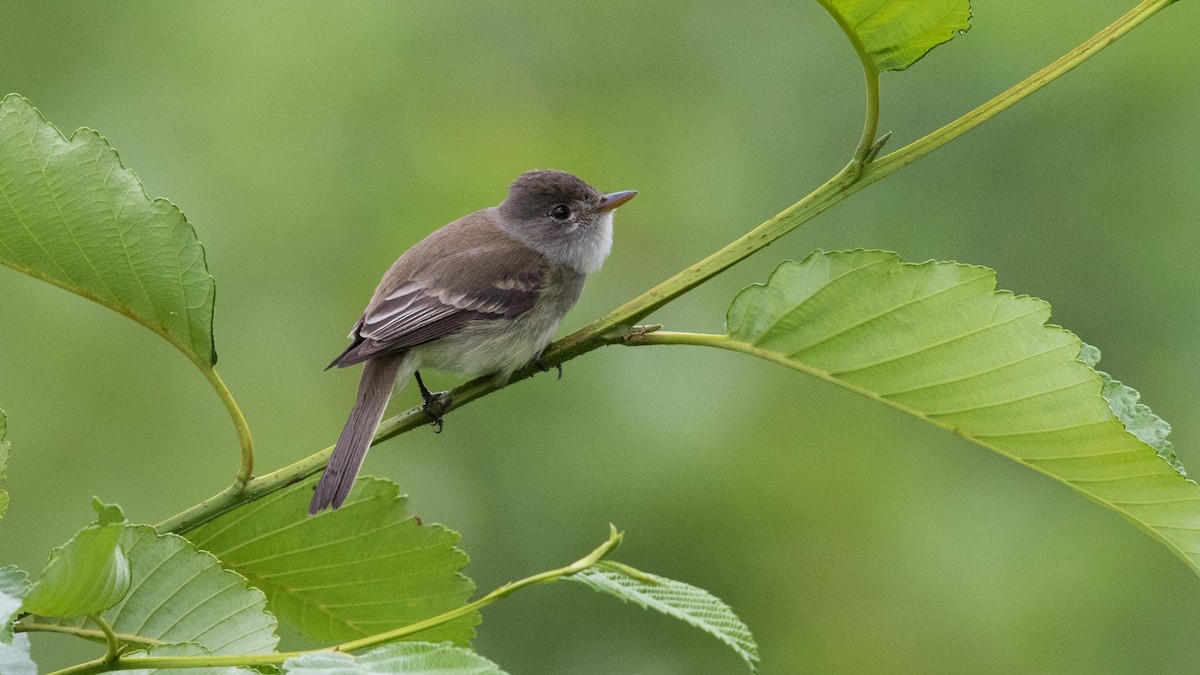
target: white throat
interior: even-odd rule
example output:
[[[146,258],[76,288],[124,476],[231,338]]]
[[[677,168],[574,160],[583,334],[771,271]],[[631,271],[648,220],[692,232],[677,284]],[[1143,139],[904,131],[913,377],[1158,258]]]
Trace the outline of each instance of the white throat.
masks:
[[[558,233],[552,239],[533,236],[501,219],[500,226],[507,234],[528,247],[544,255],[556,265],[569,267],[582,274],[589,275],[599,270],[611,251],[613,242],[613,212],[604,212],[597,217],[587,232],[581,232],[577,223],[572,230]]]
[[[613,245],[613,212],[609,211],[600,215],[595,222],[594,226],[595,230],[592,235],[579,243],[571,253],[576,258],[572,265],[576,270],[584,274],[590,274],[599,270],[610,253]]]

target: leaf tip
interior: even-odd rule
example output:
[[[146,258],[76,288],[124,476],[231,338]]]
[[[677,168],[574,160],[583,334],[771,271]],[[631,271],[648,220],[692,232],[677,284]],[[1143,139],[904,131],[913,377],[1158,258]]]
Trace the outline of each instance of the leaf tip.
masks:
[[[92,505],[97,515],[97,524],[101,526],[115,524],[122,524],[128,521],[120,506],[116,504],[111,504],[103,502],[99,497],[93,496]]]

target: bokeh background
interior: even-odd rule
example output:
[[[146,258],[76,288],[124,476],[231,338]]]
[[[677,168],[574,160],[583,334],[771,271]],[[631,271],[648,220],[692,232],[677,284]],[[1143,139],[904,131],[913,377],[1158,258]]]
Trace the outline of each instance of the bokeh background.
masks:
[[[563,326],[579,327],[791,204],[843,165],[860,131],[862,83],[850,46],[815,2],[340,2],[21,3],[8,0],[0,24],[0,90],[23,93],[60,129],[98,128],[155,195],[174,200],[196,225],[218,284],[216,327],[221,371],[250,419],[263,471],[291,462],[334,441],[354,393],[356,371],[323,372],[390,260],[435,227],[502,198],[508,181],[530,167],[569,169],[604,189],[642,191],[618,216],[615,253]],[[401,482],[415,513],[459,531],[481,590],[572,560],[602,541],[610,520],[629,532],[622,561],[707,588],[730,603],[757,633],[766,673],[1195,673],[1200,633],[1200,581],[1165,549],[1112,513],[997,455],[821,382],[746,357],[691,348],[608,348],[569,363],[562,382],[539,376],[453,414],[443,436],[421,429],[375,449],[365,470]],[[1050,300],[1058,322],[1104,350],[1103,367],[1133,386],[1171,423],[1182,462],[1200,468],[1200,279],[1195,272],[1200,243],[1200,84],[1195,75],[1200,7],[1183,1],[1052,86],[936,153],[862,193],[653,317],[675,329],[718,331],[733,293],[815,248],[883,247],[910,260],[951,259],[998,268],[1002,287]],[[118,314],[0,268],[0,406],[10,414],[12,507],[0,526],[0,561],[39,570],[49,550],[91,518],[90,496],[120,502],[135,521],[156,522],[224,487],[236,471],[236,437],[204,379],[166,343]],[[704,634],[572,585],[526,591],[486,610],[476,646],[512,673],[742,673],[738,659]],[[893,149],[955,118],[1076,45],[1132,5],[1132,0],[975,1],[973,28],[904,73],[884,75],[884,123]],[[42,637],[35,648],[46,666],[61,666],[97,652],[68,638]],[[393,407],[418,401],[410,388]]]

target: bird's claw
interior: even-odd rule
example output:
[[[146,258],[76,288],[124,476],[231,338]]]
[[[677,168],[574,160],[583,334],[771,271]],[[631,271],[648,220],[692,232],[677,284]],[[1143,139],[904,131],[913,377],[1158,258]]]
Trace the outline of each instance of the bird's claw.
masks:
[[[540,356],[534,360],[535,365],[543,372],[549,372],[550,368],[544,365],[541,360]],[[556,381],[560,381],[563,376],[563,367],[561,363],[557,363],[555,366],[557,373]]]
[[[435,433],[441,433],[444,428],[443,416],[449,409],[452,403],[452,398],[449,391],[430,393],[425,398],[423,408],[424,413],[431,419],[431,425],[436,427]]]

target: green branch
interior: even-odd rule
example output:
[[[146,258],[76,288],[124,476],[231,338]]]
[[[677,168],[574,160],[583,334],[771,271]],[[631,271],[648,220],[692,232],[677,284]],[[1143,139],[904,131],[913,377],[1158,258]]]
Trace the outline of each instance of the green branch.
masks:
[[[864,187],[925,156],[989,119],[1075,68],[1177,0],[1142,0],[1134,8],[1092,37],[1053,62],[1011,88],[952,122],[908,145],[879,159],[869,167],[856,189]]]
[[[880,145],[874,140],[879,106],[878,73],[865,59],[861,45],[856,45],[867,79],[867,121],[851,162],[812,193],[706,258],[690,266],[604,316],[551,345],[541,357],[543,366],[552,367],[591,351],[632,330],[636,322],[764,248],[861,189],[918,160],[1018,102],[1083,63],[1176,0],[1143,0],[1137,6],[1070,52],[993,99],[930,134],[898,150],[872,161]],[[157,525],[158,532],[186,532],[242,504],[283,488],[318,472],[326,463],[333,448],[327,448],[288,466],[243,484],[237,484]],[[383,421],[372,443],[378,443],[427,423],[427,418],[419,406]],[[490,377],[482,377],[453,389],[450,411],[508,385],[496,385]],[[531,365],[516,373],[507,384],[525,380],[540,371]]]
[[[475,601],[456,609],[414,624],[375,635],[322,649],[254,655],[218,656],[127,656],[114,652],[111,639],[109,655],[55,672],[50,675],[90,675],[103,672],[142,669],[161,669],[281,665],[288,659],[308,654],[330,651],[339,652],[352,652],[382,645],[430,629],[466,615],[529,586],[557,581],[595,566],[620,545],[623,535],[611,525],[609,538],[589,554],[569,565],[537,574],[502,586]],[[97,617],[93,617],[104,629],[107,625]]]
[[[14,625],[14,632],[47,632],[71,635],[91,640],[107,641],[108,637],[102,630],[90,629],[78,627],[30,622],[20,622]],[[120,643],[151,646],[165,644],[160,640],[131,634],[119,633],[112,633]]]
[[[850,195],[922,157],[1011,106],[1093,56],[1176,0],[1144,0],[1132,10],[1062,57],[995,98],[931,134],[867,165],[860,178],[856,178],[852,163],[806,197],[709,256],[626,303],[606,316],[555,343],[543,357],[543,363],[551,366],[600,346],[603,337],[634,323],[749,256],[763,249]]]

